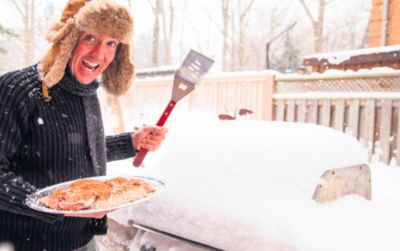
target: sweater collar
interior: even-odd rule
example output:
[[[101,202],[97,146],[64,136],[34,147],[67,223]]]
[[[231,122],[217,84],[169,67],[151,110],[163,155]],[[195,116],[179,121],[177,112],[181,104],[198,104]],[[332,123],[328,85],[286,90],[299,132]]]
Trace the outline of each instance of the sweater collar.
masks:
[[[64,90],[72,94],[79,96],[91,96],[96,94],[96,91],[99,86],[99,84],[97,80],[92,81],[90,84],[81,84],[71,73],[69,69],[69,67],[67,67],[67,68],[64,75],[62,79],[59,83],[58,86]]]

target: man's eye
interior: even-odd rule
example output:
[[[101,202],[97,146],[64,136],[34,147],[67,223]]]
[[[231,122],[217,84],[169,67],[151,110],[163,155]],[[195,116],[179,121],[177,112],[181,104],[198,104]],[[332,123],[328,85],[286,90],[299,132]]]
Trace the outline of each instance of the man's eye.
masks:
[[[112,41],[111,41],[108,43],[110,47],[115,48],[118,46],[118,42]]]
[[[83,38],[87,41],[90,42],[95,42],[96,40],[94,36],[92,35],[87,35]]]

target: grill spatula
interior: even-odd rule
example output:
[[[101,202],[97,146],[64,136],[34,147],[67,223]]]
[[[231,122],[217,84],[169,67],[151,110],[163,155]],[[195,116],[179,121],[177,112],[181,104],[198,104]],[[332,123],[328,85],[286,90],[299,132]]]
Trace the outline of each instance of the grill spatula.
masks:
[[[193,50],[191,50],[175,74],[173,84],[172,97],[158,121],[156,125],[159,126],[163,126],[171,113],[177,102],[195,89],[195,85],[202,81],[205,75],[209,70],[214,62],[215,61]],[[140,166],[146,155],[149,149],[142,148],[139,151],[134,160],[133,165],[137,167]]]

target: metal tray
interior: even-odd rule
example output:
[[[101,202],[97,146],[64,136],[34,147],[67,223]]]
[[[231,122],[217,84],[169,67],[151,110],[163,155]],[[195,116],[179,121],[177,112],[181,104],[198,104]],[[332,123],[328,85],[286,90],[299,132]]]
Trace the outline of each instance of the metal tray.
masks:
[[[139,176],[128,176],[123,178],[132,179],[139,179],[148,182],[155,190],[154,192],[149,194],[145,197],[141,199],[137,200],[117,206],[108,208],[96,209],[91,209],[72,211],[55,210],[47,207],[43,204],[39,202],[40,198],[47,196],[56,188],[63,188],[74,182],[78,179],[50,186],[39,190],[27,196],[25,203],[27,206],[35,210],[48,213],[55,214],[70,214],[79,215],[107,212],[114,210],[131,206],[139,204],[152,199],[158,196],[162,192],[165,187],[165,183],[157,179],[151,177]],[[116,177],[106,176],[100,176],[96,177],[87,177],[94,180],[106,180],[111,179]]]

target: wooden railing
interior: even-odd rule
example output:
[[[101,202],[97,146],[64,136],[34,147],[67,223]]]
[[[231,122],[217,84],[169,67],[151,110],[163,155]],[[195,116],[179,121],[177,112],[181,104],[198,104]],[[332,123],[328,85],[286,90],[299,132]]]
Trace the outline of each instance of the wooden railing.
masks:
[[[180,110],[205,110],[216,115],[221,114],[230,114],[234,116],[237,111],[241,108],[246,108],[255,112],[246,116],[245,119],[272,120],[272,101],[273,75],[266,73],[259,73],[257,74],[250,74],[243,76],[233,74],[217,75],[210,75],[200,84],[188,96],[181,100],[175,109]],[[172,86],[173,78],[153,78],[155,79],[136,80],[128,94],[121,98],[121,103],[123,107],[132,107],[131,119],[142,120],[141,116],[147,117],[143,120],[147,120],[150,113],[155,112],[159,115],[171,97]],[[155,121],[157,117],[152,117],[153,121]]]
[[[393,159],[400,165],[400,145],[400,118],[399,114],[400,96],[400,73],[362,74],[353,73],[330,76],[320,75],[316,77],[310,76],[304,76],[293,78],[283,76],[275,78],[274,85],[274,120],[314,123],[337,129],[352,135],[363,143],[368,150],[370,157],[375,154],[380,156],[380,160],[387,164]]]
[[[275,120],[295,122],[312,123],[328,126],[352,135],[364,144],[371,156],[378,155],[383,162],[389,164],[394,158],[400,166],[400,108],[400,73],[362,74],[345,74],[330,76],[325,75],[292,77],[281,75],[275,76],[269,72],[261,72],[261,73],[213,75],[209,75],[205,81],[197,87],[195,91],[182,101],[179,107],[189,110],[206,110],[216,114],[229,114],[233,117],[237,117],[236,113],[241,107],[255,112],[241,119]],[[167,103],[171,95],[172,85],[172,78],[137,80],[130,93],[121,99],[123,107],[132,107],[131,111],[136,111],[136,116],[132,115],[133,120],[141,116],[145,117],[153,112],[159,114]],[[150,119],[155,121],[156,117]]]

